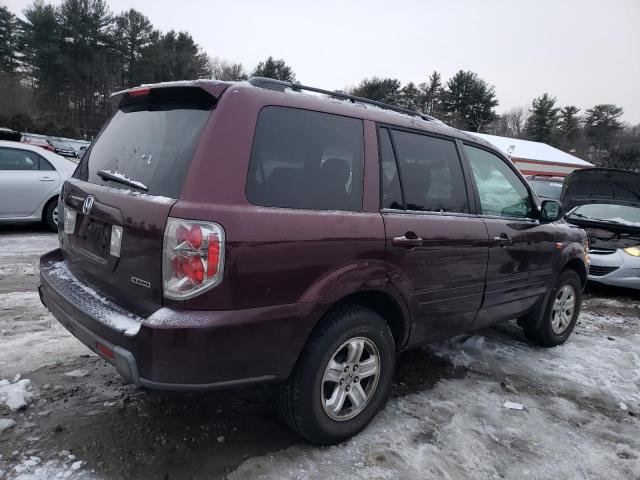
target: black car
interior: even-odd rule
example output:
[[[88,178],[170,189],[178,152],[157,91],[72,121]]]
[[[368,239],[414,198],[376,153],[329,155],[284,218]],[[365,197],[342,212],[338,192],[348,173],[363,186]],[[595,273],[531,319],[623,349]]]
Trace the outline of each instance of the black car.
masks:
[[[77,158],[76,152],[71,145],[65,142],[58,140],[50,139],[45,140],[53,149],[54,153],[63,156],[73,158]]]

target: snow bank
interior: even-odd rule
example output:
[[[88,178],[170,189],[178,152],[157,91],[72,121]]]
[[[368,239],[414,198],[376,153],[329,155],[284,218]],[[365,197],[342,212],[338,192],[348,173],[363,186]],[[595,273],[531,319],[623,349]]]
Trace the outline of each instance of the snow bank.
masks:
[[[0,380],[0,406],[4,405],[9,408],[12,412],[25,408],[30,403],[34,397],[34,395],[31,390],[31,381],[28,379],[18,379],[13,383],[6,379]]]

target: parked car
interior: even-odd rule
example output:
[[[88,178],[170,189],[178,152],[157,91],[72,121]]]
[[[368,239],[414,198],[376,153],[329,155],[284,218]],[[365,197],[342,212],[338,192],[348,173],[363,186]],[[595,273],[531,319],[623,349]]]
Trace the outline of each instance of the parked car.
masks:
[[[565,220],[585,229],[589,240],[589,255],[591,262],[588,280],[609,285],[640,289],[640,174],[628,171],[602,168],[591,168],[573,172],[566,179],[562,197],[563,204],[568,211]]]
[[[43,148],[49,151],[54,152],[54,148],[52,144],[48,142],[45,138],[27,136],[23,136],[21,142],[29,145],[36,146]]]
[[[21,140],[21,133],[8,128],[2,127],[0,127],[0,140],[2,140],[18,142]]]
[[[239,84],[203,80],[138,87],[115,94],[116,111],[61,192],[60,248],[41,257],[41,299],[58,320],[91,349],[110,362],[130,382],[151,389],[204,390],[267,382],[280,382],[280,410],[284,420],[307,439],[324,445],[342,441],[365,427],[384,403],[393,374],[396,352],[517,318],[530,342],[547,347],[564,343],[574,328],[587,275],[586,238],[583,230],[560,221],[557,201],[541,202],[508,158],[486,142],[417,113],[347,95],[255,77]]]
[[[74,162],[39,147],[11,141],[0,141],[0,223],[6,223],[42,221],[53,230],[57,231],[58,214],[57,201],[63,182],[70,177],[76,166]]]
[[[45,140],[53,147],[53,151],[57,154],[63,156],[75,159],[78,158],[76,151],[69,143],[60,140],[52,139]]]
[[[559,200],[562,192],[564,178],[556,176],[536,174],[538,175],[527,176],[527,180],[537,194],[542,199],[546,199]]]

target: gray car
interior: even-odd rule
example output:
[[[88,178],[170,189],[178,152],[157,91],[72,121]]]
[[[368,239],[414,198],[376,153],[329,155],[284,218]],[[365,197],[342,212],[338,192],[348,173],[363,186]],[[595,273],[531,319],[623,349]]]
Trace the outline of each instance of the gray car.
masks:
[[[0,141],[0,223],[33,222],[43,221],[53,230],[57,230],[57,200],[61,187],[65,180],[71,176],[77,164],[70,160],[40,147],[11,141]]]
[[[569,212],[565,215],[566,221],[582,227],[588,235],[590,264],[588,280],[613,286],[640,289],[640,174],[622,170],[599,168],[591,168],[573,172],[565,179],[562,196],[563,207]]]

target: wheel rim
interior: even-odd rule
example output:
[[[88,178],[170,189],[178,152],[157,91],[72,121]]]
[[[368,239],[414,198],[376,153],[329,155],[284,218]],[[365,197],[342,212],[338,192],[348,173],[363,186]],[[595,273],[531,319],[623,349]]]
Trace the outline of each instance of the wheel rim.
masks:
[[[53,223],[57,226],[58,224],[58,207],[55,207],[53,211],[52,216]]]
[[[575,289],[570,285],[564,285],[558,292],[556,296],[552,310],[552,328],[555,334],[563,334],[567,329],[571,323],[575,311],[576,301],[576,296]]]
[[[354,337],[341,345],[330,358],[322,378],[321,401],[325,413],[332,419],[338,421],[346,421],[358,415],[368,404],[376,390],[380,374],[380,356],[377,348],[371,340],[363,337]]]

